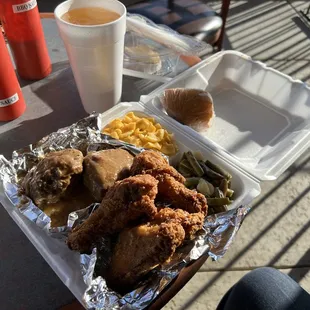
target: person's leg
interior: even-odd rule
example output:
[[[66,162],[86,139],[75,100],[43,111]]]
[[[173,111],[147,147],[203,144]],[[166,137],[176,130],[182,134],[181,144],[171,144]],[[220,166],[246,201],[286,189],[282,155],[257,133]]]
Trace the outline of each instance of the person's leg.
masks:
[[[288,276],[275,269],[264,267],[252,271],[246,275],[229,290],[225,295],[218,306],[216,310],[310,310],[310,295],[304,290],[293,280]]]

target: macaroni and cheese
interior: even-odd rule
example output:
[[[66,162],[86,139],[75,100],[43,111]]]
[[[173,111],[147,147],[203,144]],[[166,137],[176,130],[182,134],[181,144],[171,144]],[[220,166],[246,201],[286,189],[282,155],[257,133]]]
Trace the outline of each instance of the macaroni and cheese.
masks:
[[[154,118],[146,117],[138,117],[134,112],[129,112],[125,117],[121,119],[119,118],[115,119],[106,126],[102,131],[102,133],[109,135],[114,138],[132,144],[136,146],[160,151],[166,155],[171,156],[177,153],[177,149],[176,145],[173,140],[173,135],[168,133],[160,124],[156,122]]]

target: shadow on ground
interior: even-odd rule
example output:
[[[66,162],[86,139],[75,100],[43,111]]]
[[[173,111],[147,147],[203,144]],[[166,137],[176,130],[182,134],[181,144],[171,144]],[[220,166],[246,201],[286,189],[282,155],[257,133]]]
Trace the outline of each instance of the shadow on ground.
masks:
[[[290,203],[283,211],[280,216],[279,216],[267,225],[263,231],[244,247],[242,251],[240,252],[227,263],[222,270],[221,270],[213,277],[195,294],[181,307],[181,310],[187,309],[203,294],[218,281],[220,281],[224,273],[220,271],[226,271],[228,270],[258,242],[273,226],[292,210],[293,207],[310,192],[310,184],[296,197]],[[251,212],[262,206],[265,201],[276,191],[286,183],[297,173],[303,169],[306,165],[310,163],[310,155],[298,165],[291,168],[288,172],[287,176],[267,193],[256,203],[252,207]],[[310,219],[287,244],[282,251],[275,255],[275,257],[269,262],[268,266],[273,266],[286,252],[310,227]],[[304,268],[302,273],[297,269],[293,269],[289,274],[296,282],[300,282],[310,269],[310,266],[300,266],[297,264],[299,268]],[[310,256],[310,250],[308,250],[303,257],[300,258],[301,261]]]
[[[225,49],[237,49],[255,58],[265,62],[274,68],[305,81],[310,80],[310,27],[299,14],[300,10],[305,8],[310,2],[294,1],[263,1],[253,0],[251,1],[233,1],[227,25],[227,36],[224,42]],[[310,185],[298,193],[282,211],[280,215],[275,218],[237,254],[212,277],[208,279],[204,286],[189,299],[180,309],[184,310],[189,308],[197,299],[214,285],[222,280],[225,271],[231,270],[232,266],[237,262],[259,241],[304,198],[310,193]],[[252,206],[252,211],[262,207],[268,199],[298,173],[309,173],[310,154],[301,163],[292,165],[286,172],[284,177]],[[267,265],[274,266],[293,246],[297,244],[301,237],[310,231],[310,220],[306,221],[278,253],[271,258]],[[306,276],[310,269],[309,263],[310,257],[310,248],[300,258],[288,275],[293,278],[296,282],[300,282]],[[212,1],[215,6],[220,6],[220,1]]]

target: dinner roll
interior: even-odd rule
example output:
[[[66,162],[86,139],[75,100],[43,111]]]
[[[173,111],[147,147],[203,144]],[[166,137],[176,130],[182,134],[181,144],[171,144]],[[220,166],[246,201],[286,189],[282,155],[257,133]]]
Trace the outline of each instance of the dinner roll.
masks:
[[[176,88],[174,89],[169,89],[165,90],[163,97],[161,99],[162,104],[165,109],[167,114],[179,122],[183,124],[191,127],[195,130],[201,132],[206,130],[210,127],[215,116],[213,104],[213,100],[210,94],[206,91],[201,90],[197,89],[188,89]]]

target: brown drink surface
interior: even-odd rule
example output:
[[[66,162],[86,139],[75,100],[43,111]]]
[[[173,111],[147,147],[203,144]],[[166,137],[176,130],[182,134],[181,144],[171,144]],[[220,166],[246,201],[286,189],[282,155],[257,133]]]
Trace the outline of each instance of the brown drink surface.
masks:
[[[120,17],[120,14],[116,13],[116,12],[99,7],[84,7],[86,8],[81,8],[73,9],[63,14],[61,18],[65,21],[73,24],[82,25],[100,25],[112,22],[116,20]]]

